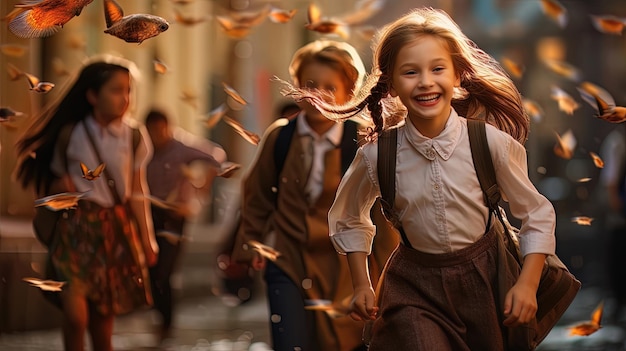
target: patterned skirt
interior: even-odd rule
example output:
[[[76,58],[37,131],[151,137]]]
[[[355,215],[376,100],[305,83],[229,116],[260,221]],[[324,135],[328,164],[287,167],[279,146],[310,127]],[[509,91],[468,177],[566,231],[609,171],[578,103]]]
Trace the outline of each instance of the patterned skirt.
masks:
[[[147,266],[136,223],[129,205],[116,205],[110,208],[104,208],[93,202],[81,201],[76,209],[68,212],[67,218],[61,218],[57,224],[54,238],[49,251],[52,275],[58,280],[67,282],[67,286],[73,291],[84,295],[95,310],[104,315],[116,315],[128,313],[138,308],[152,306],[152,299]]]

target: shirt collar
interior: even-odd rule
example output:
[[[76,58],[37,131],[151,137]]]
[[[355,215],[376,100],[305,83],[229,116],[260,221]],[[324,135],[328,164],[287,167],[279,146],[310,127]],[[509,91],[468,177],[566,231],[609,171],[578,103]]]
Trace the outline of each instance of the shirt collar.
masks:
[[[453,107],[442,132],[434,138],[429,138],[420,133],[414,125],[409,120],[405,125],[407,139],[412,146],[421,154],[429,160],[434,160],[437,153],[443,160],[448,160],[452,154],[460,138],[462,130],[462,125],[459,119],[460,118]]]
[[[301,112],[297,117],[297,130],[299,135],[303,136],[307,135],[312,137],[314,140],[318,140],[324,138],[334,145],[336,148],[340,145],[343,134],[343,123],[335,123],[327,132],[322,135],[318,135],[309,125],[306,120],[305,113]]]
[[[106,132],[111,135],[115,137],[119,137],[123,135],[124,129],[124,123],[123,118],[117,119],[111,122],[106,126],[104,127],[97,123],[92,115],[90,115],[85,119],[91,130],[98,131],[96,132],[102,133]]]

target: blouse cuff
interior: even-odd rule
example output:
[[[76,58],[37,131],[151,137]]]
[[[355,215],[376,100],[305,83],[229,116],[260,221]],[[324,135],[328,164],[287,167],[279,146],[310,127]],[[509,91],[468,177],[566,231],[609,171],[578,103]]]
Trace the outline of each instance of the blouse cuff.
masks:
[[[346,254],[352,252],[364,252],[370,255],[373,239],[373,234],[368,235],[364,235],[363,231],[359,230],[349,230],[334,234],[330,236],[332,243],[339,254]]]
[[[555,253],[556,242],[554,236],[555,235],[548,235],[541,233],[532,233],[528,232],[519,237],[521,254],[523,258],[524,257],[529,254],[534,253],[539,253],[549,255],[554,255]]]

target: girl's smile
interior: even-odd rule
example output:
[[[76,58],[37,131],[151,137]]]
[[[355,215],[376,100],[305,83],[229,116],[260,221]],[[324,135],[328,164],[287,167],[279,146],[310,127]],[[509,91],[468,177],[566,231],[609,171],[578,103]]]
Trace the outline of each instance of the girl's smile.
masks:
[[[419,105],[426,106],[432,106],[438,103],[439,102],[442,95],[440,94],[432,93],[434,94],[423,94],[419,95],[414,98],[417,102]]]

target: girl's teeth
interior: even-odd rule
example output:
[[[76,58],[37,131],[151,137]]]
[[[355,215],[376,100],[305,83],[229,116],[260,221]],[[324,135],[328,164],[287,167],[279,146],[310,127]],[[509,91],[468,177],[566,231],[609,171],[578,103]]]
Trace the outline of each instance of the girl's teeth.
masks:
[[[437,98],[438,96],[438,94],[434,94],[430,95],[417,97],[417,100],[424,101],[432,100]]]

